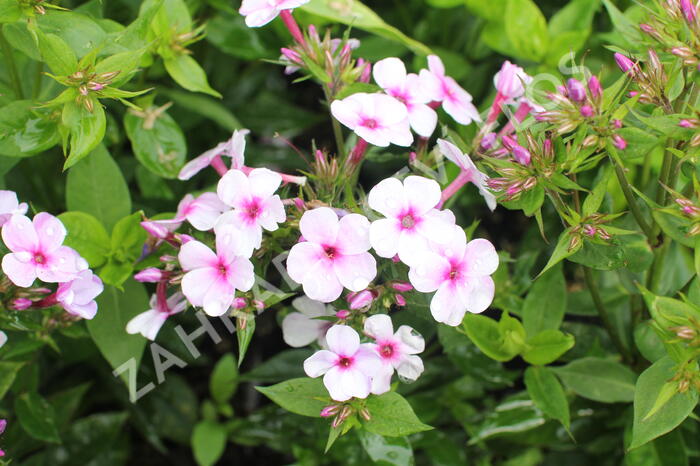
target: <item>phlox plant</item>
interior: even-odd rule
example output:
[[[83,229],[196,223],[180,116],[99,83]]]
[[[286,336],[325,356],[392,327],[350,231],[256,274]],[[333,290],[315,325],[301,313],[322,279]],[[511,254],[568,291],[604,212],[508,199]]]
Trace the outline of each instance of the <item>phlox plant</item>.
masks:
[[[0,253],[0,465],[157,464],[460,464],[695,464],[700,456],[696,407],[700,390],[700,93],[700,6],[696,0],[453,1],[361,2],[354,0],[187,0],[101,1],[0,0]]]

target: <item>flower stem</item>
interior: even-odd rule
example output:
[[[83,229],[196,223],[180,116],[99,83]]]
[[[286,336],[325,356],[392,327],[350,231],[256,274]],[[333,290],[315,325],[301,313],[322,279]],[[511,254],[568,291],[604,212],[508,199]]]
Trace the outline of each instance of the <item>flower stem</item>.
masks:
[[[8,70],[13,88],[17,98],[21,100],[24,97],[19,76],[11,47],[0,29],[0,47],[8,65]]]
[[[590,293],[595,306],[606,330],[616,348],[626,362],[632,362],[632,357],[629,351],[622,342],[613,325],[608,312],[604,304],[590,268],[583,266],[584,277],[586,285]]]
[[[341,160],[345,160],[346,155],[345,152],[345,142],[343,137],[342,130],[340,124],[331,114],[331,119],[334,136],[336,143],[337,147],[338,155]],[[330,109],[330,105],[333,99],[332,93],[330,89],[326,84],[323,87],[326,100]]]
[[[614,157],[609,156],[622,191],[625,198],[636,221],[646,236],[650,244],[654,246],[657,242],[657,236],[654,232],[652,226],[647,223],[637,203],[623,169]]]
[[[441,208],[444,203],[449,199],[457,192],[466,184],[471,181],[471,174],[465,171],[461,171],[457,177],[443,190],[440,202],[437,207]]]

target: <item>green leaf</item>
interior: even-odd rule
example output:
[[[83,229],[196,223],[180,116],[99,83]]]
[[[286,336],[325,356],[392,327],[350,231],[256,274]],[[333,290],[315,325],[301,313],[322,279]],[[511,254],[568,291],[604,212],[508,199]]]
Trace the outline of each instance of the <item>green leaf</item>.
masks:
[[[462,327],[469,338],[484,354],[493,359],[499,361],[508,361],[517,355],[520,350],[504,347],[504,343],[498,322],[486,316],[475,314],[467,314],[463,320]]]
[[[23,429],[32,437],[39,440],[52,443],[59,443],[61,442],[55,422],[55,416],[53,408],[45,399],[35,392],[29,392],[21,395],[15,399],[14,405],[15,413]]]
[[[81,256],[87,260],[91,268],[95,269],[103,265],[110,250],[110,238],[101,222],[93,216],[83,212],[73,211],[63,213],[58,216],[68,231],[64,244],[76,250]]]
[[[104,225],[107,231],[111,231],[115,223],[131,212],[131,201],[128,187],[119,167],[104,146],[99,146],[91,155],[72,168],[68,173],[66,184],[66,202],[69,210],[80,211],[93,215]]]
[[[113,44],[106,43],[108,36],[104,29],[92,17],[71,11],[52,11],[51,13],[43,15],[37,15],[37,22],[41,31],[52,34],[59,38],[80,58],[95,52],[103,47],[108,48]]]
[[[660,437],[655,440],[633,450],[627,451],[625,458],[625,466],[689,466],[687,447],[684,441],[683,435],[680,429],[668,433]],[[631,439],[631,427],[625,431],[625,443],[628,444]]]
[[[142,212],[136,212],[123,218],[117,222],[113,229],[110,241],[111,247],[111,251],[107,264],[99,274],[105,283],[120,287],[125,280],[129,278],[136,262],[141,255],[143,246],[148,236],[145,230],[141,226]]]
[[[504,26],[509,40],[513,46],[518,57],[528,59],[534,61],[539,61],[544,55],[547,49],[549,37],[546,19],[535,3],[531,0],[508,0],[506,5],[505,20]]]
[[[535,406],[534,402],[526,397],[525,394],[519,394],[505,400],[497,405],[489,411],[481,425],[476,428],[470,438],[469,444],[474,444],[482,440],[501,435],[510,434],[529,431],[544,424],[546,421],[541,411]]]
[[[150,171],[164,178],[176,179],[185,160],[187,152],[186,142],[181,129],[175,120],[165,112],[161,113],[153,119],[140,117],[131,112],[127,112],[124,118],[125,129],[137,159]],[[146,113],[155,111],[155,108],[149,108]]]
[[[613,172],[610,165],[604,165],[599,172],[595,180],[593,189],[583,202],[582,211],[582,216],[586,217],[598,212],[606,195],[608,192],[608,187],[609,181]]]
[[[558,330],[551,329],[547,329],[532,337],[527,340],[527,348],[521,353],[524,360],[531,364],[540,365],[545,365],[555,361],[574,346],[575,342],[573,335],[566,334]]]
[[[301,378],[296,378],[285,381],[278,384],[266,387],[257,387],[255,388],[280,406],[290,412],[310,417],[320,417],[321,410],[332,402],[325,387],[321,379]]]
[[[95,65],[95,73],[100,74],[105,73],[120,72],[112,81],[110,87],[118,87],[130,80],[134,73],[137,69],[145,52],[144,48],[136,50],[123,52],[112,55],[102,60]]]
[[[220,98],[223,97],[217,91],[210,87],[205,71],[199,65],[190,55],[184,54],[180,54],[172,58],[164,60],[165,67],[168,73],[179,85],[188,90],[194,92],[200,92]]]
[[[634,46],[643,42],[642,38],[637,25],[629,19],[609,0],[602,0],[607,10],[616,31],[620,32],[625,39],[627,44]]]
[[[0,23],[10,23],[14,22],[18,20],[22,17],[22,11],[17,1],[15,0],[0,0]]]
[[[569,250],[571,238],[571,228],[566,228],[560,235],[554,250],[546,265],[537,277],[540,276],[549,270],[554,266],[566,258],[574,254],[581,249],[583,243],[579,243],[574,249]]]
[[[69,45],[60,37],[54,34],[45,34],[39,30],[34,30],[38,39],[39,45],[39,49],[41,53],[43,61],[48,65],[53,74],[60,76],[67,76],[77,71],[78,67],[77,57]]]
[[[56,122],[49,118],[48,109],[38,109],[35,102],[26,100],[12,102],[0,109],[0,155],[12,157],[24,157],[31,156],[55,146],[60,140]]]
[[[212,397],[217,403],[227,403],[231,397],[235,393],[238,383],[238,369],[233,355],[229,353],[222,356],[214,367],[211,376],[209,386]]]
[[[567,387],[579,395],[592,400],[606,403],[623,402],[631,402],[634,398],[635,390],[636,374],[628,368],[620,363],[605,359],[593,357],[588,357],[575,360],[564,366],[551,368]]]
[[[649,413],[654,407],[667,382],[674,376],[676,363],[669,357],[664,357],[645,370],[638,378],[634,400],[634,418],[632,440],[629,448],[632,449],[640,446],[674,429],[690,414],[697,404],[698,400],[698,393],[692,388],[685,393],[678,393],[673,396],[649,417]]]
[[[391,437],[387,438],[370,432],[366,430],[358,430],[357,434],[364,449],[372,461],[376,464],[401,466],[414,464],[413,452],[410,444],[407,438],[403,437]]]
[[[526,369],[524,376],[524,382],[530,397],[538,408],[546,415],[561,422],[564,427],[568,430],[570,426],[570,420],[569,405],[564,390],[556,376],[547,367],[535,367],[531,366]]]
[[[395,392],[389,392],[378,396],[370,396],[367,400],[365,406],[370,413],[371,419],[363,423],[364,428],[368,431],[382,436],[393,437],[400,437],[432,429],[432,427],[421,422],[414,412],[410,404],[402,396]]]
[[[566,283],[561,265],[552,268],[539,276],[529,291],[524,302],[522,312],[523,325],[528,336],[533,336],[547,329],[557,329],[561,325],[567,305],[567,296]]]
[[[218,101],[209,97],[173,89],[159,89],[159,91],[173,101],[175,105],[203,116],[217,124],[221,127],[231,132],[235,130],[243,127],[239,120],[230,112],[228,108]]]
[[[400,43],[404,45],[415,53],[421,55],[428,55],[432,52],[427,46],[405,35],[399,30],[383,21],[376,13],[359,1],[355,0],[337,0],[330,2],[323,0],[312,0],[299,8],[302,10],[332,21],[351,26]]]
[[[2,400],[9,389],[12,385],[19,371],[24,365],[24,363],[18,362],[0,361],[0,400]]]
[[[238,328],[237,335],[238,345],[239,349],[238,360],[238,368],[242,363],[244,358],[251,340],[254,334],[256,326],[256,321],[252,316],[246,321],[246,325],[244,329]]]
[[[191,441],[193,453],[196,461],[199,466],[212,466],[217,463],[225,450],[227,439],[227,431],[224,425],[211,421],[204,420],[198,423],[194,428]]]
[[[62,119],[63,123],[69,130],[69,138],[68,142],[70,149],[63,168],[65,170],[73,166],[79,161],[90,154],[100,143],[103,139],[106,129],[106,117],[104,109],[98,100],[94,99],[94,107],[92,112],[87,110],[84,106],[74,102],[67,103],[63,108]]]
[[[124,283],[124,290],[120,291],[112,286],[106,286],[102,294],[97,297],[98,310],[95,318],[86,322],[88,329],[93,340],[112,367],[116,368],[126,363],[133,358],[138,368],[147,341],[140,336],[127,334],[125,328],[131,318],[149,309],[149,299],[145,288],[142,284],[133,280],[129,280]],[[122,376],[126,382],[129,373],[123,371]]]

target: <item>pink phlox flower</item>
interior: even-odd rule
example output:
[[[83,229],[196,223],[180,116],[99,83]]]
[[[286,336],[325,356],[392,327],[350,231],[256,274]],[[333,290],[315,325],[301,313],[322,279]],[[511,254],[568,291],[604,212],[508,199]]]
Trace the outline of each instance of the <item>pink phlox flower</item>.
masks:
[[[92,319],[96,314],[98,307],[95,298],[102,293],[104,287],[100,278],[88,269],[80,272],[74,280],[59,284],[56,294],[56,299],[68,313],[87,319]]]
[[[311,299],[305,296],[296,297],[292,302],[292,306],[299,312],[292,312],[286,315],[282,322],[283,339],[289,346],[297,348],[306,346],[316,341],[323,348],[327,347],[325,336],[329,328],[333,325],[331,321],[319,319],[316,317],[328,317],[335,316],[335,309],[331,306]]]
[[[409,115],[405,105],[393,97],[383,94],[355,93],[343,99],[333,101],[331,105],[331,113],[340,122],[355,132],[357,136],[376,146],[385,147],[391,144],[407,147],[413,143],[413,136],[410,130]]]
[[[417,176],[409,176],[402,182],[396,178],[387,178],[372,188],[368,196],[368,206],[387,217],[372,222],[369,234],[371,246],[380,257],[391,258],[398,254],[400,260],[409,265],[418,252],[428,247],[428,239],[440,242],[450,240],[451,228],[455,221],[454,216],[449,210],[440,211],[435,208],[440,202],[441,196],[440,186],[433,180]]]
[[[521,67],[511,63],[510,61],[505,61],[499,71],[494,77],[494,85],[499,93],[503,98],[503,103],[508,104],[515,104],[519,102],[520,98],[524,96],[527,84],[528,85],[532,82],[533,78],[526,73]]]
[[[425,137],[430,137],[434,131],[437,124],[437,113],[427,104],[431,101],[431,97],[425,88],[424,82],[417,74],[411,73],[407,74],[404,63],[399,58],[391,57],[375,62],[373,69],[373,76],[378,85],[388,94],[406,105],[411,128],[419,135]]]
[[[201,306],[209,316],[219,316],[227,312],[233,301],[236,290],[247,291],[251,289],[255,281],[253,265],[246,255],[247,247],[240,239],[240,233],[234,226],[228,225],[219,229],[216,234],[216,253],[199,241],[189,241],[182,246],[178,255],[178,259],[185,273],[181,284],[183,293],[193,306]]]
[[[250,171],[248,175],[239,170],[231,170],[224,175],[218,183],[217,192],[220,199],[227,205],[234,208],[225,213],[217,220],[217,231],[220,225],[232,224],[239,230],[241,237],[250,253],[261,246],[263,229],[270,231],[278,230],[278,224],[286,221],[286,215],[283,203],[279,195],[274,194],[282,182],[282,177],[277,173],[265,168],[257,168]]]
[[[391,378],[395,369],[402,381],[410,383],[415,381],[422,373],[424,368],[421,358],[415,355],[424,351],[425,345],[423,337],[415,332],[410,326],[403,325],[394,333],[392,321],[388,315],[384,314],[370,316],[364,323],[364,333],[375,340],[374,349],[383,364],[383,371],[372,379],[372,393],[381,394],[390,391]]]
[[[426,251],[409,270],[409,278],[417,291],[427,293],[436,291],[430,303],[431,312],[436,321],[445,323],[452,326],[460,325],[466,312],[479,313],[487,309],[494,297],[494,283],[490,275],[498,269],[499,259],[494,246],[486,239],[475,239],[467,243],[464,231],[461,227],[454,227],[452,240],[447,245],[431,244],[432,251]]]
[[[240,169],[244,166],[244,155],[246,143],[245,136],[250,132],[247,129],[235,130],[230,139],[224,142],[219,143],[216,147],[207,151],[195,158],[189,161],[181,170],[178,176],[179,180],[188,180],[200,171],[209,166],[217,157],[226,156],[232,158],[231,168]]]
[[[74,279],[80,271],[87,268],[87,263],[73,249],[62,245],[67,233],[64,226],[59,219],[47,213],[43,212],[36,215],[33,221],[23,215],[12,215],[2,228],[2,237],[6,245],[11,252],[4,256],[2,262],[2,269],[14,284],[20,287],[29,287],[37,277],[44,282],[66,282]]]
[[[227,206],[218,197],[215,193],[209,192],[205,192],[196,198],[191,194],[185,195],[178,205],[177,211],[173,219],[149,220],[141,222],[141,226],[150,234],[156,238],[161,239],[165,239],[171,236],[181,226],[184,221],[188,221],[194,228],[200,231],[206,231],[211,230],[222,213],[227,210]]]
[[[495,196],[487,187],[488,176],[479,170],[469,156],[461,151],[458,147],[446,140],[442,139],[437,140],[439,149],[443,156],[457,165],[461,169],[462,173],[466,174],[471,182],[478,188],[479,192],[486,202],[491,211],[495,210],[497,203]]]
[[[282,10],[287,10],[296,8],[309,2],[309,0],[243,0],[239,12],[241,15],[245,16],[245,22],[248,27],[260,27],[267,24],[278,16]]]
[[[150,302],[150,309],[133,317],[127,324],[126,329],[127,333],[132,334],[140,334],[149,340],[154,341],[158,333],[165,322],[170,316],[183,311],[187,308],[188,303],[183,294],[179,291],[174,293],[163,303],[156,294],[152,295]]]
[[[364,290],[375,277],[377,273],[375,258],[370,254],[369,229],[370,225],[367,218],[358,214],[348,214],[339,219],[336,213],[329,207],[320,207],[304,213],[300,221],[300,230],[306,241],[295,244],[291,249],[287,261],[287,270],[291,279],[302,285],[304,292],[309,298],[326,303],[334,301],[341,295],[343,287],[356,292]]]
[[[22,215],[26,214],[29,206],[25,203],[19,203],[15,192],[6,190],[0,190],[0,227],[6,223],[10,218],[14,214]]]
[[[454,120],[463,125],[467,125],[474,121],[481,122],[481,118],[477,109],[472,103],[472,96],[457,83],[453,78],[446,76],[444,66],[440,58],[434,54],[428,57],[428,70],[421,70],[419,75],[428,90],[431,100],[442,103],[442,107]]]
[[[308,376],[314,378],[324,375],[323,382],[333,400],[340,401],[346,401],[352,398],[366,398],[371,391],[373,377],[380,374],[382,370],[382,364],[371,344],[360,344],[360,339],[358,333],[350,327],[343,325],[334,325],[327,331],[326,338],[328,349],[318,351],[304,361],[304,370]]]

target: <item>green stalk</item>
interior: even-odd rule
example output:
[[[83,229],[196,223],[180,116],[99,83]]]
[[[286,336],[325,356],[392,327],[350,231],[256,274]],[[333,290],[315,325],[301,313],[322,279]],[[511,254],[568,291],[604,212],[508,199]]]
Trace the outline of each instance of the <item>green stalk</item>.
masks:
[[[340,160],[344,163],[346,158],[345,149],[345,143],[342,132],[342,129],[339,122],[331,115],[331,119],[335,141],[336,141],[337,149]],[[332,101],[332,97],[330,91],[326,85],[323,86],[324,93],[326,100],[329,105]]]
[[[629,351],[622,342],[613,325],[608,312],[601,297],[600,293],[591,271],[588,267],[582,266],[586,285],[589,291],[602,322],[614,345],[625,361],[631,364],[632,356]]]
[[[24,97],[19,76],[11,47],[0,29],[0,47],[7,62],[9,72],[12,86],[14,90],[16,97],[21,100],[25,98]]]
[[[647,223],[637,203],[630,186],[623,168],[619,164],[615,158],[609,155],[609,157],[614,168],[618,181],[628,205],[636,221],[646,236],[649,242],[652,246],[656,244],[657,233],[655,235],[652,226]]]

